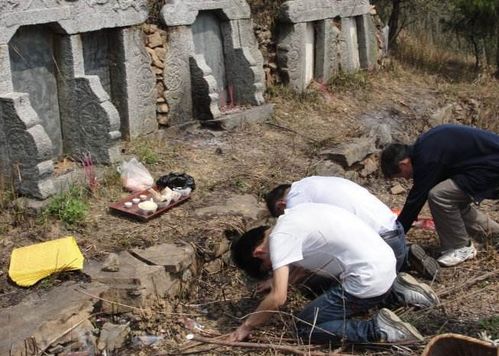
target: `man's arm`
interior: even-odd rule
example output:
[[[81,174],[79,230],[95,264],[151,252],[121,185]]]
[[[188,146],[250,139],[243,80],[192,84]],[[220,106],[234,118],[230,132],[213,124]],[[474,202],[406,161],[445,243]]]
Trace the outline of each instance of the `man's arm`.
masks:
[[[406,233],[407,233],[418,216],[426,201],[429,193],[432,188],[442,180],[443,173],[444,169],[441,164],[436,164],[428,165],[424,167],[415,167],[413,186],[408,195],[403,208],[398,218],[398,220],[403,226]]]
[[[255,312],[248,317],[238,329],[229,335],[229,341],[241,341],[247,338],[252,330],[257,327],[266,323],[269,318],[274,314],[273,311],[277,311],[285,302],[287,297],[288,282],[289,276],[289,266],[283,266],[273,272],[272,287],[270,292],[260,303]]]

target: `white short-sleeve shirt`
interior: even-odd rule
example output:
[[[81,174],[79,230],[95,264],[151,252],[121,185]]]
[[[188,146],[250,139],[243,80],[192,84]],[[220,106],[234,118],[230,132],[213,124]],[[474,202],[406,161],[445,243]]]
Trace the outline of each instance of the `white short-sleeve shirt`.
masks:
[[[395,266],[396,262],[393,251],[376,232],[354,215],[344,209],[324,204],[304,203],[286,211],[279,218],[269,237],[269,245],[271,262],[274,270],[286,265],[296,265],[318,274],[338,278],[347,292],[360,298],[366,298],[378,296],[388,291],[396,276]]]
[[[319,203],[333,205],[345,209],[349,211],[358,217],[373,229],[380,234],[384,232],[396,229],[396,224],[397,216],[386,205],[373,195],[366,189],[351,181],[340,177],[334,177],[312,176],[293,183],[286,198],[286,204],[287,208],[292,208],[303,203]]]

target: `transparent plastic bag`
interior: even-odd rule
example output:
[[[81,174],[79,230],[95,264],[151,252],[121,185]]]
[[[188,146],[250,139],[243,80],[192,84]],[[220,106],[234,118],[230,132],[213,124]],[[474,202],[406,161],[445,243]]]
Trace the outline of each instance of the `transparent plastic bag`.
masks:
[[[128,161],[123,161],[118,168],[118,172],[120,173],[122,181],[123,187],[128,190],[132,192],[136,192],[141,191],[148,189],[152,187],[154,183],[154,179],[153,178],[145,166],[135,158],[133,158]]]

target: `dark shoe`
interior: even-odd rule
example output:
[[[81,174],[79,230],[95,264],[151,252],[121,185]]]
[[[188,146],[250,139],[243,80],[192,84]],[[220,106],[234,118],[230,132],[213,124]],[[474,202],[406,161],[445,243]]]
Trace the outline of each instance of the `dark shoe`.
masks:
[[[409,248],[408,261],[410,268],[420,273],[424,277],[431,280],[437,279],[440,268],[439,263],[433,258],[426,254],[424,250],[420,245],[416,244],[412,244]]]
[[[415,343],[423,340],[422,335],[411,324],[404,322],[394,313],[388,309],[382,308],[378,313],[375,319],[376,323],[381,335],[381,341],[393,343]]]

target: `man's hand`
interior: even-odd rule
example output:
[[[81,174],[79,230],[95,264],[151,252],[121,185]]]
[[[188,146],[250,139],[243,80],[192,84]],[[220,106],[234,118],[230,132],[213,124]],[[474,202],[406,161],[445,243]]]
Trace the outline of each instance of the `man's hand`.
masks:
[[[233,342],[243,341],[247,339],[250,335],[251,329],[243,323],[242,325],[228,336],[228,341]]]
[[[258,293],[265,292],[271,289],[272,285],[272,278],[270,278],[266,280],[257,284],[256,288],[256,292]]]

